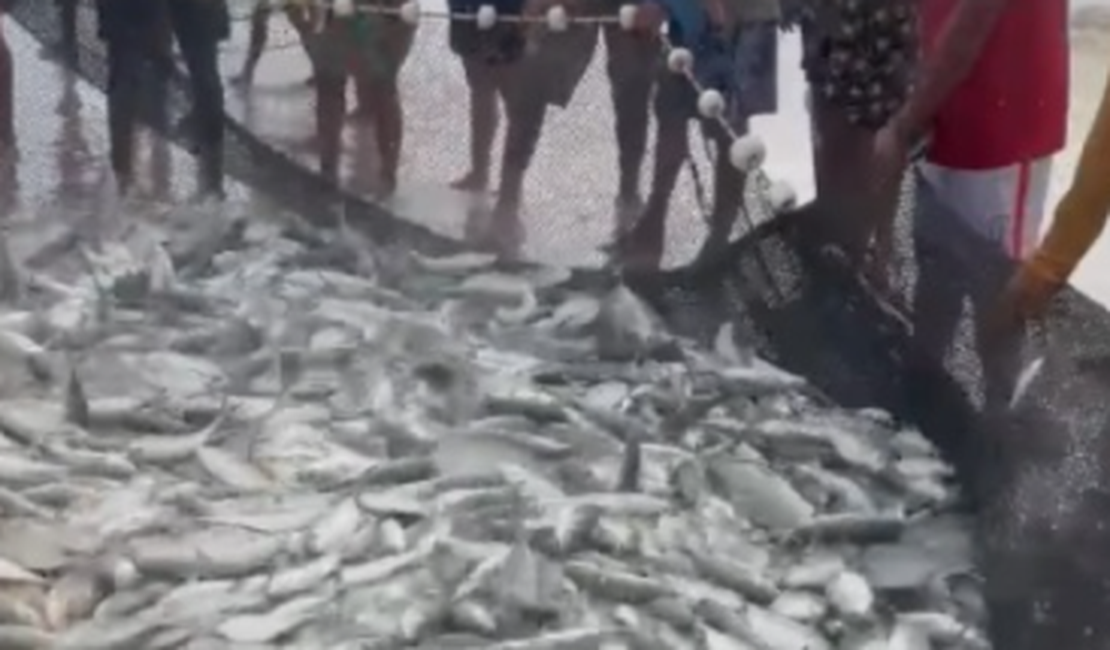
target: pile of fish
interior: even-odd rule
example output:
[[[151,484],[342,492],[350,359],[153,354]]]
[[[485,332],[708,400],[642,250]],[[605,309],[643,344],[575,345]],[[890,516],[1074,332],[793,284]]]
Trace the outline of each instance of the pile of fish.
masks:
[[[599,292],[577,291],[562,268],[505,269],[479,253],[434,258],[374,245],[344,226],[335,235],[193,207],[176,209],[155,225],[136,218],[101,240],[66,231],[31,246],[9,236],[0,252],[0,648],[79,650],[449,648],[517,649],[908,650],[988,647],[967,522],[960,518],[948,468],[924,439],[878,411],[834,409],[799,378],[754,358],[725,326],[713,346],[669,336],[654,314],[617,280]]]

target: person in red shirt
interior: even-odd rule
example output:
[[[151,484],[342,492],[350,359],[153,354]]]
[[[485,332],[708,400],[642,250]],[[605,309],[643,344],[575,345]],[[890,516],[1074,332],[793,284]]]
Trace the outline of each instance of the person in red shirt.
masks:
[[[1068,0],[926,0],[920,4],[920,27],[924,54],[913,91],[899,112],[877,133],[873,151],[876,175],[891,183],[890,170],[902,170],[911,145],[926,140],[926,159],[917,165],[919,203],[915,219],[915,250],[920,273],[913,296],[915,350],[919,361],[937,362],[951,343],[967,297],[975,306],[978,348],[982,360],[988,401],[1009,400],[1020,357],[1020,347],[1003,350],[987,338],[986,315],[1006,281],[1004,277],[972,287],[957,274],[975,266],[976,261],[960,254],[960,239],[928,222],[939,209],[953,215],[1016,260],[1021,258],[1035,245],[1046,204],[1052,157],[1065,145],[1068,96]]]

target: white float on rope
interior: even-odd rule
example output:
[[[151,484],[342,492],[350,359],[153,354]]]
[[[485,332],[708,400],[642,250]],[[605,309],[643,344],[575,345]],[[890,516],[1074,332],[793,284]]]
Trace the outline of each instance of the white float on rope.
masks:
[[[491,5],[481,5],[478,10],[476,18],[477,27],[481,30],[488,30],[493,28],[497,21],[497,13],[495,7]]]
[[[764,143],[759,137],[752,134],[748,134],[735,140],[730,147],[729,156],[731,163],[742,172],[749,173],[759,168],[763,163],[766,157],[766,149]]]
[[[399,13],[403,22],[410,25],[416,25],[419,23],[421,15],[421,9],[419,3],[414,0],[410,0],[401,5]]]
[[[724,113],[726,104],[723,94],[719,91],[715,89],[706,89],[699,94],[697,106],[700,114],[704,117],[710,119],[719,119]]]
[[[569,17],[565,8],[561,5],[556,4],[549,8],[546,15],[547,28],[553,32],[565,32],[569,26]]]
[[[336,0],[333,6],[334,15],[341,17],[346,17],[355,14],[356,10],[354,0]]]
[[[619,23],[621,28],[626,31],[631,31],[635,26],[638,10],[636,5],[628,4],[620,5],[618,17]]]
[[[668,54],[667,60],[669,69],[676,73],[685,73],[691,70],[693,63],[693,55],[691,51],[685,48],[674,48]]]

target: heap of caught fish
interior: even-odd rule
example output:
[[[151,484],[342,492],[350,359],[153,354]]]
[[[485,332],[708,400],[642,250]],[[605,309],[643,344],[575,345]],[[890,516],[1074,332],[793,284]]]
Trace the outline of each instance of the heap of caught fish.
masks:
[[[882,412],[830,408],[803,380],[751,357],[725,327],[712,347],[669,336],[652,313],[621,283],[593,293],[573,289],[566,271],[555,268],[504,269],[478,253],[434,258],[374,246],[346,227],[332,238],[303,228],[181,208],[156,226],[138,220],[106,242],[63,233],[15,260],[9,238],[0,252],[0,510],[0,648],[79,650],[449,648],[517,649],[908,650],[987,647],[979,583],[947,468],[919,433],[900,429]]]

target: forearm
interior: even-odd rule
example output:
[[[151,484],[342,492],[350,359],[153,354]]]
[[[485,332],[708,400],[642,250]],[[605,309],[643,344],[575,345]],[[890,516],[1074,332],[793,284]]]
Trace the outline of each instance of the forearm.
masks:
[[[1077,168],[1070,187],[1058,205],[1048,233],[1030,262],[1032,269],[1044,278],[1060,283],[1065,282],[1103,231],[1110,209],[1110,78],[1108,78],[1094,121],[1085,141]]]
[[[903,132],[907,140],[914,141],[927,134],[935,115],[951,94],[973,69],[1000,16],[1010,0],[961,0],[948,19],[932,51],[920,67],[915,87],[895,119],[897,128]]]

